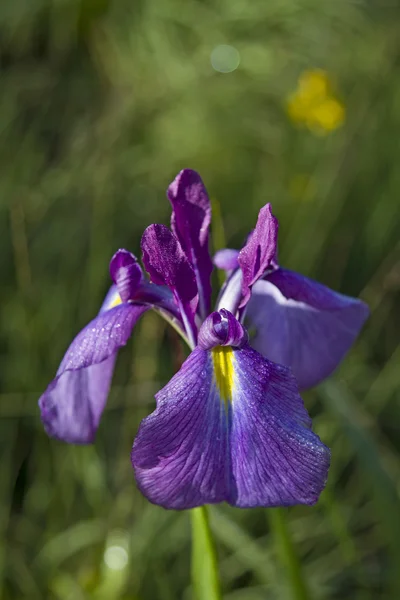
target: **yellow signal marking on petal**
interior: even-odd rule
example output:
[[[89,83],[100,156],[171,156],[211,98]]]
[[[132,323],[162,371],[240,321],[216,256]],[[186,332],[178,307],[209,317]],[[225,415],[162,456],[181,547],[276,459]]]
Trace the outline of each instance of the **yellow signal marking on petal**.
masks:
[[[121,298],[120,297],[118,293],[116,297],[113,301],[109,307],[109,309],[110,309],[121,304],[122,302]]]
[[[215,380],[219,393],[225,404],[231,401],[234,387],[234,369],[233,362],[234,354],[232,348],[229,346],[218,346],[212,349],[212,356]]]

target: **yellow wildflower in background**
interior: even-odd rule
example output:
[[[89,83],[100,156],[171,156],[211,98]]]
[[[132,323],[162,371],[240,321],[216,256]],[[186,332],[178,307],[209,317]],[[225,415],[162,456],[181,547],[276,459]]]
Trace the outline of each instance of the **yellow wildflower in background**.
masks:
[[[331,86],[329,78],[326,72],[322,70],[308,70],[303,72],[299,78],[297,89],[288,97],[287,106],[288,115],[294,123],[307,126],[312,131],[318,133],[328,133],[338,128],[343,124],[345,117],[345,106],[334,96]]]

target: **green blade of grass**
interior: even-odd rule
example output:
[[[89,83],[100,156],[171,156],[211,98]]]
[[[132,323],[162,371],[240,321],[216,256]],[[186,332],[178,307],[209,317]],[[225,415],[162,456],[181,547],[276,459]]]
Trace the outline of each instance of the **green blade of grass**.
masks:
[[[268,547],[268,537],[264,537],[260,540],[256,541],[252,537],[237,521],[232,519],[219,508],[213,506],[210,512],[211,521],[215,535],[219,542],[225,546],[229,551],[229,558],[224,560],[224,576],[226,576],[226,564],[234,562],[240,565],[240,572],[244,572],[249,569],[253,571],[258,580],[261,584],[270,586],[276,584],[276,575],[272,556]],[[239,567],[235,566],[236,572]]]
[[[291,595],[294,600],[309,600],[310,596],[306,582],[302,570],[299,558],[288,527],[286,511],[280,508],[267,510],[269,523],[274,535],[278,555],[287,573],[291,591]]]
[[[369,485],[373,502],[382,527],[381,532],[385,537],[390,550],[390,558],[393,565],[389,576],[391,589],[397,598],[400,594],[400,579],[398,568],[400,561],[400,501],[396,487],[384,464],[383,458],[375,441],[370,433],[363,425],[363,420],[358,414],[357,407],[350,391],[343,385],[331,380],[322,385],[322,396],[327,408],[334,416],[340,420],[343,430],[354,450],[357,457],[365,478]]]

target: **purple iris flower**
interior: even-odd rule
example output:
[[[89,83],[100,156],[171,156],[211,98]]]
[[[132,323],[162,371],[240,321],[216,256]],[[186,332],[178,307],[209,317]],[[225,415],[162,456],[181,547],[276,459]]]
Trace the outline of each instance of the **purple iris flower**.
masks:
[[[71,443],[89,443],[93,441],[108,394],[117,352],[127,342],[138,319],[149,309],[155,310],[170,322],[193,350],[180,369],[166,386],[156,394],[157,409],[141,422],[131,456],[138,487],[149,500],[166,508],[181,509],[225,501],[237,507],[278,506],[315,503],[326,482],[330,458],[330,451],[311,430],[311,422],[297,388],[307,387],[327,376],[337,365],[353,342],[368,314],[368,308],[359,300],[348,298],[302,276],[279,267],[276,260],[278,224],[269,204],[261,209],[256,226],[241,251],[223,250],[213,260],[228,273],[215,310],[211,312],[211,261],[208,244],[211,210],[206,190],[198,173],[184,169],[169,187],[168,196],[172,206],[171,230],[163,225],[150,225],[142,236],[143,263],[151,281],[146,278],[136,258],[126,250],[119,250],[111,260],[110,271],[113,284],[97,317],[78,334],[64,356],[55,378],[39,400],[43,423],[49,435]],[[245,323],[256,329],[256,336],[250,342]]]

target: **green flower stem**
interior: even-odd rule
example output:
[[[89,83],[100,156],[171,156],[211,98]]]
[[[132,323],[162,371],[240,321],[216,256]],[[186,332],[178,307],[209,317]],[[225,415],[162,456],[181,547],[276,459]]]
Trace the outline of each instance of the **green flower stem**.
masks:
[[[274,536],[278,555],[281,562],[286,571],[291,590],[291,597],[295,600],[310,600],[310,597],[299,559],[287,524],[286,511],[280,508],[268,510],[269,523]]]
[[[194,600],[222,600],[218,569],[216,550],[210,527],[208,515],[208,510],[206,506],[202,506],[191,510],[192,530],[192,562],[191,566],[193,593]]]

